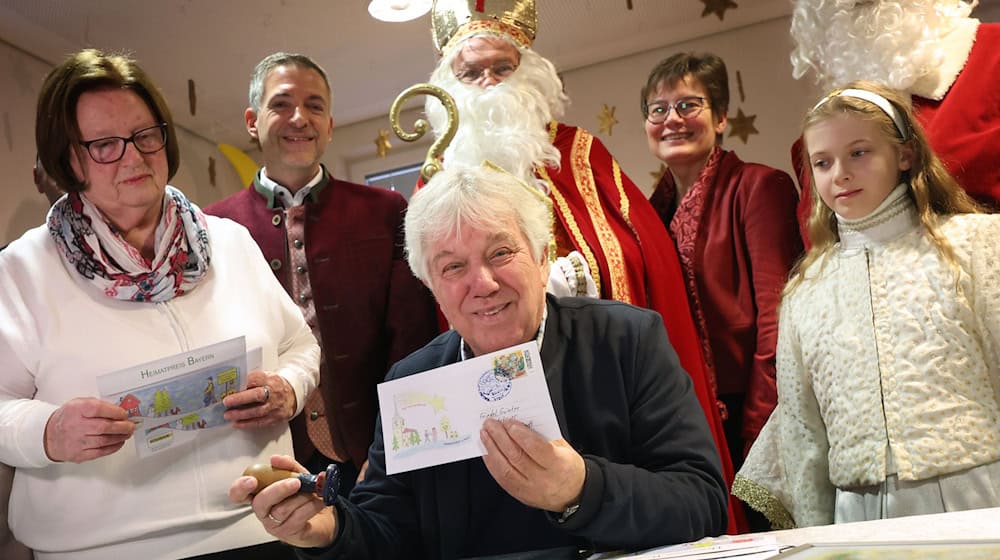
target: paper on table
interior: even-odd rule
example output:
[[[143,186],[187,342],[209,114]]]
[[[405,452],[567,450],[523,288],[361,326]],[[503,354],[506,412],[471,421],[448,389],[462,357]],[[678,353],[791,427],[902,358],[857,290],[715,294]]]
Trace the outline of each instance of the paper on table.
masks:
[[[593,555],[587,560],[608,560],[612,558],[634,560],[709,560],[735,558],[741,560],[756,560],[768,558],[779,553],[781,548],[774,537],[769,535],[754,535],[726,535],[718,537],[709,537],[693,542],[655,548],[630,554],[608,553]]]
[[[412,470],[482,456],[485,452],[479,437],[479,430],[487,417],[498,419],[514,418],[524,423],[549,440],[562,438],[551,402],[537,345],[533,340],[527,343],[424,372],[379,384],[378,392],[386,459],[386,470],[389,475]]]

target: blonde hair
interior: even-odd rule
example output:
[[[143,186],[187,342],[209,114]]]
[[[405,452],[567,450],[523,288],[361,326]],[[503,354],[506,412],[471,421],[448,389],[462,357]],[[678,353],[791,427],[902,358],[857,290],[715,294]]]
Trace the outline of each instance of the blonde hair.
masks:
[[[930,147],[922,128],[915,118],[908,96],[876,83],[864,81],[854,81],[827,94],[806,116],[803,123],[803,165],[810,170],[812,203],[806,227],[812,246],[793,270],[784,291],[787,296],[802,282],[804,272],[830,250],[840,240],[835,213],[823,202],[816,189],[816,181],[812,175],[809,148],[805,139],[805,132],[818,123],[839,115],[848,115],[875,122],[882,134],[899,148],[907,144],[913,151],[911,168],[901,174],[901,180],[908,182],[908,194],[915,204],[919,220],[935,245],[949,262],[958,277],[958,266],[952,247],[939,231],[940,217],[966,213],[979,213],[981,209],[950,174]],[[886,99],[901,117],[905,128],[902,134],[888,113],[870,101],[847,95],[837,95],[846,89],[858,89],[873,93]]]

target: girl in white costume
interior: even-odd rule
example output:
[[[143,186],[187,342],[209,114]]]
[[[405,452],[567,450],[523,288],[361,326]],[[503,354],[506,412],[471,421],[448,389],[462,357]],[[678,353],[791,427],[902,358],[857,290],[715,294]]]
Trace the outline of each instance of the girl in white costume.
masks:
[[[1000,506],[1000,220],[1000,216],[983,214],[947,172],[929,147],[905,96],[873,83],[855,82],[826,96],[807,114],[803,134],[807,164],[812,173],[813,203],[808,225],[813,245],[791,276],[781,306],[777,352],[778,404],[733,484],[733,493],[764,513],[776,527],[805,526]]]

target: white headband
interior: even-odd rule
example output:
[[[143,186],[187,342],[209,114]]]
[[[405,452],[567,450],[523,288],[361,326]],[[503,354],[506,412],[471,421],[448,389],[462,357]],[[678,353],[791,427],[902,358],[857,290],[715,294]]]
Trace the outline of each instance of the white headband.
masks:
[[[884,97],[875,93],[866,90],[856,89],[845,89],[826,96],[815,105],[811,112],[816,110],[828,101],[834,97],[849,97],[861,99],[869,102],[880,108],[894,123],[901,137],[904,141],[908,139],[907,129],[904,118],[890,101]]]

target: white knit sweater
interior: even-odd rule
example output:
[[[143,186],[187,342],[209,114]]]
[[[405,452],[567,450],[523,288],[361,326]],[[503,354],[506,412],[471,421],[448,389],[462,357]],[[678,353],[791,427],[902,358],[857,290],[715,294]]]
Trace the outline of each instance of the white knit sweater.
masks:
[[[271,541],[248,507],[228,503],[227,488],[249,463],[266,462],[272,453],[291,454],[291,437],[287,426],[241,431],[227,426],[207,430],[194,441],[139,461],[132,439],[115,454],[80,464],[51,462],[44,451],[43,435],[47,419],[58,406],[75,397],[97,397],[96,376],[244,334],[248,348],[262,347],[264,370],[280,373],[294,388],[299,404],[317,383],[319,348],[297,308],[281,288],[245,228],[230,221],[208,216],[212,258],[210,271],[193,291],[164,303],[138,303],[110,299],[65,267],[45,226],[29,231],[0,254],[0,462],[17,467],[10,507],[10,524],[18,539],[34,549],[38,559],[88,559],[141,558],[145,560],[177,558]]]
[[[751,500],[762,501],[761,487],[780,502],[798,526],[832,523],[836,487],[848,488],[878,484],[893,470],[901,481],[925,479],[1000,460],[1000,215],[959,215],[945,219],[940,229],[955,251],[958,267],[954,269],[919,223],[905,186],[897,189],[871,216],[854,222],[840,220],[840,243],[805,272],[804,280],[782,303],[777,351],[778,406],[740,472],[744,494],[749,480],[758,488]]]

